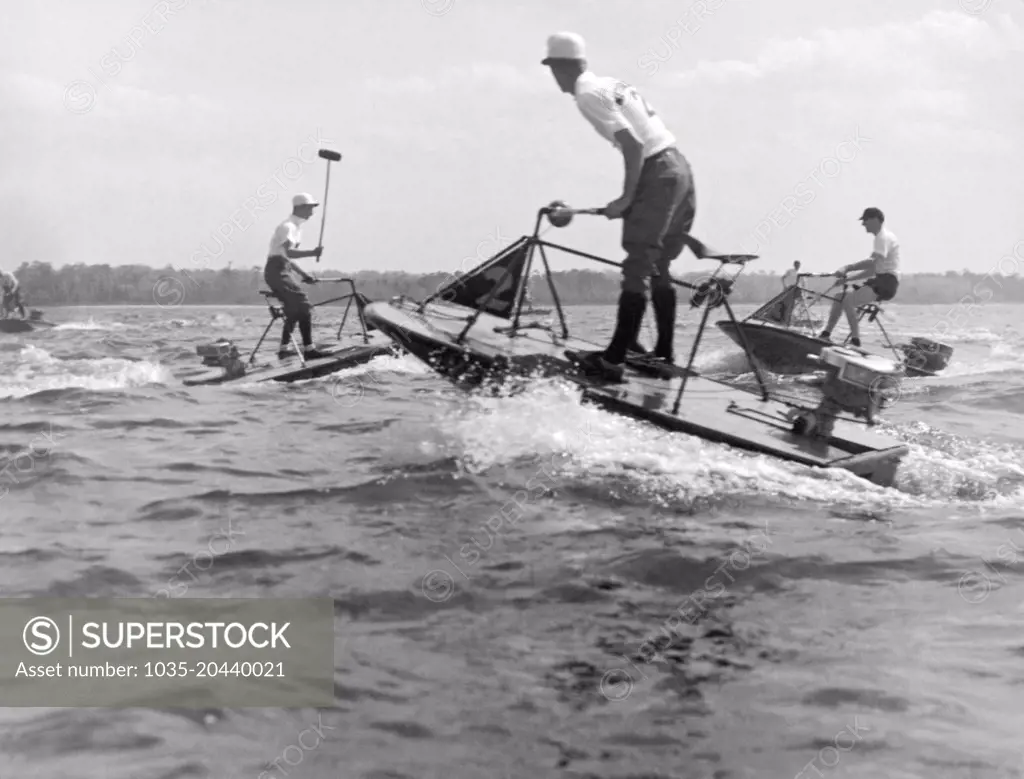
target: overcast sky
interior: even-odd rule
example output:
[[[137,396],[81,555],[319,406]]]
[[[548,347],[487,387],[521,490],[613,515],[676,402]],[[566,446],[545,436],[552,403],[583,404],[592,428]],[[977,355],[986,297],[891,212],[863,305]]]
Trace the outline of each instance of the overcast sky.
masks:
[[[452,270],[477,253],[481,259],[532,228],[536,208],[557,197],[579,207],[603,205],[621,193],[622,159],[589,125],[541,64],[548,34],[567,29],[585,36],[592,70],[635,84],[667,122],[695,171],[698,206],[694,233],[717,248],[756,251],[763,269],[780,270],[797,258],[810,270],[831,270],[869,255],[870,241],[857,220],[864,206],[879,206],[899,239],[906,271],[989,270],[1024,237],[1024,6],[1022,0],[773,0],[421,0],[87,0],[0,1],[0,193],[6,241],[2,265],[32,261],[222,267],[262,264],[273,227],[288,214],[295,191],[323,196],[324,162],[313,157],[318,143],[338,149],[345,158],[333,166],[322,269]],[[619,223],[589,217],[546,237],[619,260]],[[305,228],[303,248],[316,245],[319,215]],[[700,264],[687,252],[675,267],[682,274]]]

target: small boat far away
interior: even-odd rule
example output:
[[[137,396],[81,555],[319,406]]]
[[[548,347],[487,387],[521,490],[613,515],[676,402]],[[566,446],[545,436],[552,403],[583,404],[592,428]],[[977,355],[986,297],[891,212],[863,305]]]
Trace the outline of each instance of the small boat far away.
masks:
[[[36,309],[31,309],[27,318],[21,318],[8,315],[0,318],[0,333],[15,334],[29,332],[39,329],[52,328],[57,324],[43,320],[43,311]]]
[[[881,486],[890,486],[909,446],[868,429],[898,392],[901,369],[895,361],[836,346],[821,349],[816,367],[826,373],[819,404],[769,391],[761,370],[754,365],[757,391],[700,375],[692,366],[712,311],[721,308],[736,323],[728,298],[737,275],[757,256],[715,253],[691,235],[687,241],[698,257],[720,263],[715,272],[698,286],[673,278],[672,283],[691,290],[690,308],[703,310],[686,367],[658,364],[637,353],[628,358],[621,381],[589,376],[579,364],[580,352],[600,349],[599,345],[571,336],[552,275],[545,248],[621,268],[618,263],[543,240],[538,234],[544,216],[558,228],[568,225],[573,214],[598,214],[600,209],[572,210],[553,203],[539,210],[534,230],[421,302],[403,296],[366,306],[366,321],[375,325],[401,347],[456,384],[470,388],[550,376],[566,379],[580,388],[583,399],[619,414],[644,420],[662,428],[813,467],[844,469]],[[560,323],[522,322],[525,284],[538,251]],[[739,269],[731,278],[723,272],[729,267]]]
[[[522,315],[531,316],[543,316],[550,315],[554,309],[547,307],[535,307],[529,280],[527,282],[524,290],[523,299]]]
[[[786,289],[741,321],[721,320],[715,323],[718,328],[743,349],[743,338],[761,366],[776,374],[789,375],[809,373],[821,369],[817,359],[824,349],[835,345],[818,336],[824,324],[824,316],[839,293],[831,294],[842,286],[843,281],[833,274],[800,273],[796,284]],[[858,309],[858,319],[877,325],[887,347],[901,366],[905,375],[911,377],[934,377],[947,367],[953,353],[952,347],[925,337],[912,337],[908,343],[894,344],[878,317],[884,312],[878,304],[871,304]],[[848,337],[842,346],[848,347]]]

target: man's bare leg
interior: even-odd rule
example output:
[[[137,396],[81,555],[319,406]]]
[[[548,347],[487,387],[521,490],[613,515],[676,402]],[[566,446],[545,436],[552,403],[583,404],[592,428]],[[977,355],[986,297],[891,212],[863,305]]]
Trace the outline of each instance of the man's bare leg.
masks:
[[[850,329],[851,337],[855,345],[859,346],[860,342],[860,336],[859,323],[857,315],[857,310],[861,307],[877,301],[877,296],[874,290],[867,286],[862,286],[844,300],[844,308]]]
[[[844,292],[842,297],[833,301],[828,320],[825,328],[820,337],[828,341],[835,326],[838,322],[840,316],[843,311],[847,296]]]

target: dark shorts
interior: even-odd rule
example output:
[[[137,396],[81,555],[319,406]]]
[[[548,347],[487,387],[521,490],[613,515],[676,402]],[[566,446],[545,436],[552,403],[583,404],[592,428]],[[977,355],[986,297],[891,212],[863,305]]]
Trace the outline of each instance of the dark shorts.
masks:
[[[284,258],[275,256],[268,259],[264,272],[264,278],[271,290],[281,302],[284,315],[289,319],[297,319],[310,313],[312,308],[307,296],[294,278],[287,262]]]
[[[696,199],[692,171],[684,156],[673,146],[644,161],[635,198],[624,216],[622,245],[628,256],[623,264],[623,288],[640,292],[646,291],[646,278],[653,277],[655,286],[670,287],[669,274],[670,263],[681,254],[695,217]]]
[[[875,293],[879,302],[883,302],[891,300],[895,297],[899,284],[898,278],[894,274],[883,273],[875,276],[867,280],[863,286],[871,288]]]

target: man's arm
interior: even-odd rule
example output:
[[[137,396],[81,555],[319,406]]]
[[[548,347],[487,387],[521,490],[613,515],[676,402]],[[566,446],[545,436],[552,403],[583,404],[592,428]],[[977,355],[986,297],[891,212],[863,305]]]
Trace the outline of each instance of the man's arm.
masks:
[[[875,275],[875,259],[877,255],[873,254],[871,258],[840,268],[839,273],[851,280],[857,280],[869,278]],[[850,274],[857,274],[852,276]]]
[[[873,251],[870,257],[857,263],[845,267],[840,270],[848,275],[853,272],[860,271],[865,271],[856,277],[858,279],[865,278],[869,278],[876,275],[877,262],[885,259],[888,249],[885,238],[880,233],[875,236],[873,244]]]
[[[875,270],[877,261],[884,260],[888,249],[886,242],[881,233],[875,236],[873,244],[873,251],[870,257],[867,259],[846,267],[847,272],[861,270],[869,271],[860,276],[859,278],[867,278],[876,275]]]
[[[619,145],[624,159],[625,167],[625,180],[621,200],[627,203],[631,203],[636,193],[644,160],[643,155],[643,145],[630,129],[621,129],[615,133],[615,138]]]
[[[314,256],[319,257],[322,252],[322,246],[311,250],[300,250],[293,247],[296,245],[290,237],[283,242],[284,249],[290,269],[300,276],[307,283],[314,283],[316,279],[304,271],[294,260],[306,258]]]
[[[604,214],[610,218],[618,218],[631,203],[636,194],[643,162],[643,147],[619,109],[615,101],[608,96],[600,97],[593,94],[586,94],[577,99],[578,105],[583,114],[604,137],[613,136],[615,145],[621,150],[625,166],[625,178],[622,195],[606,207]]]
[[[301,250],[293,248],[290,240],[285,245],[285,252],[288,258],[293,260],[320,256],[322,253],[322,247],[318,247],[310,250]]]
[[[300,259],[311,257],[319,257],[322,253],[322,246],[311,250],[300,250],[296,248],[298,245],[298,233],[296,228],[293,223],[287,222],[285,224],[287,232],[283,245],[286,257],[291,260]]]
[[[289,260],[289,267],[308,283],[312,283],[316,281],[315,277],[312,276],[304,271],[298,264],[293,261]]]

